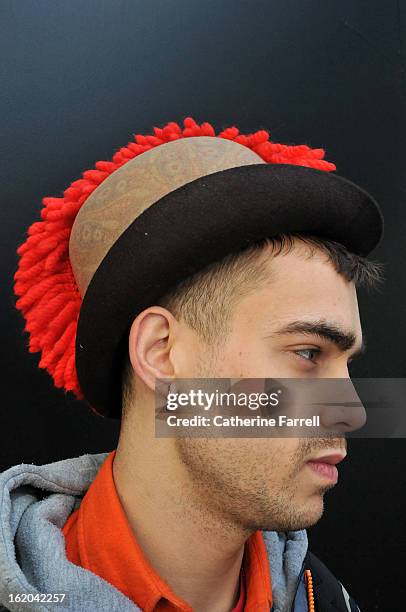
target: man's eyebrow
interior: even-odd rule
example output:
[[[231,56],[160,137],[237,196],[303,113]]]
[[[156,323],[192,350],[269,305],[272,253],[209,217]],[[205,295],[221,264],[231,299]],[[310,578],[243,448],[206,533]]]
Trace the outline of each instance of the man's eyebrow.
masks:
[[[302,321],[300,320],[291,322],[285,326],[272,333],[272,335],[280,335],[298,333],[302,333],[317,336],[325,339],[329,341],[339,348],[342,352],[347,351],[355,345],[356,341],[356,336],[351,332],[346,331],[334,324],[321,321]],[[366,344],[365,338],[363,337],[361,347],[351,356],[354,357],[365,352]]]

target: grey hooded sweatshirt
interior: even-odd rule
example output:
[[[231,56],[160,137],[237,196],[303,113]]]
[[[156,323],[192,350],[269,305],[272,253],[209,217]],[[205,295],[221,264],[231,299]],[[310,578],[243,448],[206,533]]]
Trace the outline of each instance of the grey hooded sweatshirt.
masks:
[[[14,466],[0,474],[0,610],[22,611],[111,612],[135,612],[141,609],[137,605],[109,583],[95,574],[70,562],[66,557],[64,536],[61,530],[69,516],[80,504],[83,497],[109,453],[85,455],[44,465],[23,464]],[[308,545],[306,530],[285,533],[263,532],[269,559],[273,596],[273,612],[308,612],[302,568]],[[56,594],[65,594],[62,601],[48,601]]]

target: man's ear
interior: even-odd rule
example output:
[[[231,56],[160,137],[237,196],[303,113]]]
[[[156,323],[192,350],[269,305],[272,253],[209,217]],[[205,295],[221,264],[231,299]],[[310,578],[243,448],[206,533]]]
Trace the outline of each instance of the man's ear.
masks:
[[[174,377],[174,366],[171,360],[171,349],[177,326],[177,321],[169,311],[159,306],[152,306],[141,312],[134,320],[129,333],[129,356],[134,371],[150,389],[154,392],[156,379],[170,378]]]

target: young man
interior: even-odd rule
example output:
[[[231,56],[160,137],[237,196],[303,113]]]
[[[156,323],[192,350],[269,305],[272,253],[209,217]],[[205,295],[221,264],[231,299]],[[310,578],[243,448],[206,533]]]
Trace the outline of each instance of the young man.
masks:
[[[214,378],[349,378],[348,365],[363,345],[356,286],[378,282],[381,268],[365,258],[382,237],[382,216],[373,198],[354,184],[328,172],[336,167],[323,159],[324,151],[272,143],[264,130],[245,137],[233,127],[216,136],[211,126],[186,119],[184,130],[173,122],[119,151],[111,162],[99,162],[66,190],[62,198],[45,198],[41,222],[32,225],[26,243],[18,250],[21,258],[16,278],[17,305],[26,317],[31,350],[43,353],[40,365],[52,374],[55,384],[86,398],[94,412],[122,419],[118,449],[108,454],[86,455],[43,466],[18,465],[0,475],[0,603],[9,610],[49,610],[54,604],[65,610],[211,611],[343,611],[359,609],[338,580],[307,549],[306,529],[322,516],[324,493],[338,482],[336,466],[346,455],[345,438],[329,436],[314,438],[156,438],[154,429],[155,389],[157,379]]]

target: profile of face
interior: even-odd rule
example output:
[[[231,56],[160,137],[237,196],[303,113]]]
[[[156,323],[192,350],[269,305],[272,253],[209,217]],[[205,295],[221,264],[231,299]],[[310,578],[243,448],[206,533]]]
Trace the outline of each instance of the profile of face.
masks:
[[[150,363],[164,364],[164,327],[174,325],[169,351],[174,378],[349,378],[348,363],[362,347],[362,334],[355,285],[338,274],[324,253],[317,249],[310,257],[309,246],[296,240],[292,251],[269,257],[269,281],[241,299],[234,307],[230,322],[230,332],[220,347],[212,351],[190,327],[181,321],[160,322],[156,319],[155,337],[162,336],[158,344],[153,344],[154,325],[151,321],[150,337],[145,326],[144,349],[150,347]],[[341,437],[305,438],[177,438],[172,440],[176,457],[208,509],[246,530],[260,529],[285,531],[305,528],[317,522],[323,513],[324,493],[336,484],[335,468],[324,470],[311,462],[328,456],[327,463],[335,463],[346,455],[346,440]],[[158,316],[164,309],[152,308],[151,313]]]

